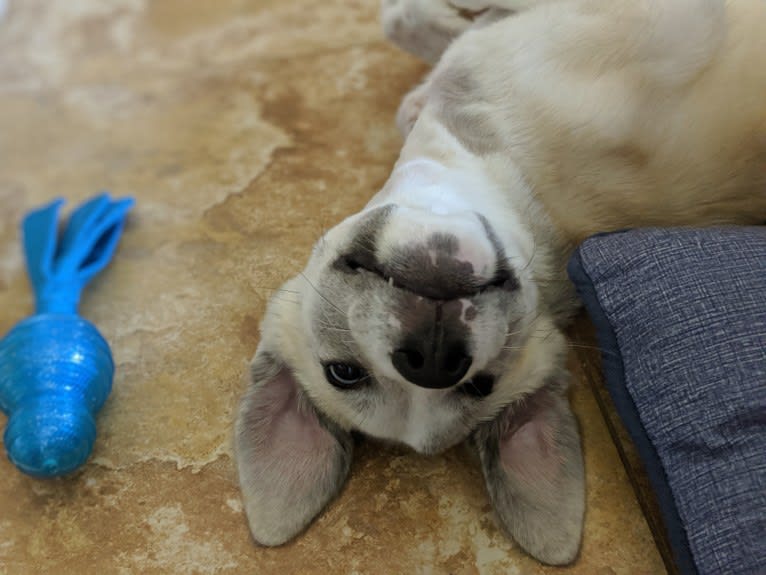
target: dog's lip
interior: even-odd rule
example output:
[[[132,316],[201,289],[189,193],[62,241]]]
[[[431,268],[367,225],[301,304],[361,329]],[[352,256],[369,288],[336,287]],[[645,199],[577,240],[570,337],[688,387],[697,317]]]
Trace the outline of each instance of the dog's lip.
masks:
[[[394,288],[402,289],[421,297],[428,299],[440,300],[444,298],[435,297],[421,286],[414,285],[405,278],[395,278],[384,270],[373,255],[356,252],[343,255],[337,260],[335,267],[346,273],[354,274],[367,273],[375,275]],[[473,286],[466,286],[465,289],[454,293],[452,299],[471,298],[492,291],[514,291],[518,289],[518,282],[510,270],[503,268],[498,268],[491,279],[481,284]]]

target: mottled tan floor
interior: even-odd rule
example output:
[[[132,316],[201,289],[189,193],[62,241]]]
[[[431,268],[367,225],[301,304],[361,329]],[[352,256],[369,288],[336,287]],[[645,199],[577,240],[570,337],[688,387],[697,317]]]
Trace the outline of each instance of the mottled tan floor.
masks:
[[[423,66],[384,43],[378,30],[376,1],[312,0],[237,1],[141,0],[11,0],[0,22],[0,334],[32,309],[16,231],[23,212],[55,195],[78,201],[103,188],[139,199],[115,263],[87,292],[81,311],[111,340],[118,365],[114,391],[99,421],[100,433],[93,460],[71,479],[46,482],[23,477],[3,458],[0,462],[0,570],[1,574],[302,573],[505,573],[656,574],[665,570],[596,402],[576,361],[574,404],[582,422],[587,459],[588,509],[584,544],[580,560],[568,570],[544,568],[516,549],[495,527],[477,466],[462,449],[431,459],[366,443],[361,447],[346,491],[305,535],[283,548],[265,551],[250,544],[231,460],[230,431],[233,409],[242,390],[241,372],[256,346],[258,321],[271,290],[300,268],[317,234],[361,206],[384,180],[401,144],[392,120],[400,96],[423,74]]]

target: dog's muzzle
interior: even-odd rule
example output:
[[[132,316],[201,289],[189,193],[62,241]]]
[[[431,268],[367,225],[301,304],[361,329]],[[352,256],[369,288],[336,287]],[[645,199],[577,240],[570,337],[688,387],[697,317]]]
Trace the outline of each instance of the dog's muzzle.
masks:
[[[424,307],[432,308],[421,312],[417,315],[425,316],[419,326],[407,333],[402,345],[391,353],[391,362],[399,373],[408,381],[421,387],[435,389],[451,387],[459,382],[466,374],[472,363],[472,359],[467,350],[466,341],[468,336],[467,327],[460,320],[463,305],[457,299],[447,302],[427,302]],[[432,309],[433,316],[428,318]]]
[[[458,217],[437,217],[432,213],[386,206],[375,210],[363,224],[346,252],[335,264],[339,269],[355,273],[362,271],[377,275],[381,280],[399,291],[398,304],[391,312],[401,323],[401,340],[393,345],[390,354],[391,362],[399,374],[408,381],[421,387],[435,389],[447,388],[458,384],[474,362],[470,352],[470,323],[464,312],[475,304],[483,293],[494,290],[514,291],[520,286],[509,266],[503,250],[488,222],[476,213],[465,213]]]

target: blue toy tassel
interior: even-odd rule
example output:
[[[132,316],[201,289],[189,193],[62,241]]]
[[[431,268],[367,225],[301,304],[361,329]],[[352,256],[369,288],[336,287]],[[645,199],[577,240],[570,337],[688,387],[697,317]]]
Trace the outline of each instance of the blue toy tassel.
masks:
[[[111,260],[122,232],[127,214],[133,204],[132,198],[112,200],[104,193],[86,202],[73,211],[63,232],[59,233],[59,212],[64,201],[57,200],[28,214],[22,223],[23,241],[29,277],[35,294],[36,314],[18,323],[0,342],[0,408],[9,418],[3,438],[8,457],[22,472],[39,477],[54,477],[72,472],[87,460],[92,450],[96,435],[95,418],[111,391],[114,368],[110,347],[94,325],[76,314],[82,289]]]

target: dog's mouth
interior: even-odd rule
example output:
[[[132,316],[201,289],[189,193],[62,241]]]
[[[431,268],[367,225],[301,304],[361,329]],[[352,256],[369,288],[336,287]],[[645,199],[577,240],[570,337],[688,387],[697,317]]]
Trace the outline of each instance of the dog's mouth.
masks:
[[[357,251],[343,255],[336,261],[335,267],[344,273],[355,274],[367,273],[376,276],[392,287],[407,291],[417,296],[433,300],[444,301],[474,297],[493,291],[513,292],[519,288],[518,281],[511,270],[501,265],[497,266],[491,279],[483,281],[467,270],[453,265],[448,269],[439,270],[437,266],[426,266],[413,273],[410,265],[390,266],[382,264],[372,252]]]
[[[521,286],[502,245],[490,222],[478,212],[462,212],[455,214],[444,214],[431,210],[387,204],[370,210],[355,222],[355,228],[339,255],[334,258],[331,265],[337,272],[351,276],[368,276],[392,287],[429,300],[444,302],[472,298],[489,293],[502,293],[517,292]]]

